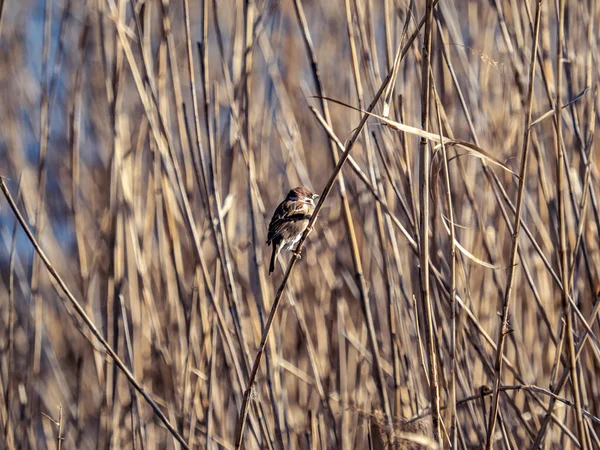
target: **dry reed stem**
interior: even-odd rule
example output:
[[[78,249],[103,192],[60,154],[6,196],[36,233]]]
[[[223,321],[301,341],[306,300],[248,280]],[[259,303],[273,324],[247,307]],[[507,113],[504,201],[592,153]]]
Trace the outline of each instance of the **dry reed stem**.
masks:
[[[0,188],[19,222],[37,253],[51,275],[59,285],[62,290],[79,316],[84,322],[89,330],[99,342],[130,382],[135,388],[145,399],[173,436],[184,448],[188,448],[187,444],[172,425],[158,406],[129,370],[99,331],[86,313],[81,305],[71,292],[63,280],[56,271],[31,232],[13,199],[7,187],[3,178],[0,178]]]
[[[560,263],[562,287],[562,303],[565,320],[565,333],[567,344],[567,352],[569,359],[569,365],[574,400],[579,443],[583,450],[589,448],[581,410],[581,397],[575,352],[574,333],[569,296],[570,290],[568,268],[565,214],[564,205],[564,181],[565,173],[563,164],[564,158],[564,152],[562,144],[562,119],[561,115],[563,68],[563,52],[565,4],[564,0],[559,0],[558,9],[557,58],[556,99],[555,107],[556,113],[556,141],[555,145],[557,156],[557,194],[560,256]]]
[[[513,228],[513,234],[508,273],[501,315],[501,324],[498,334],[495,363],[495,378],[492,401],[488,423],[488,429],[485,448],[489,449],[492,447],[495,425],[497,419],[499,400],[499,390],[501,383],[503,355],[506,336],[509,332],[509,312],[514,279],[517,262],[517,254],[519,242],[521,223],[521,216],[527,171],[527,166],[529,154],[530,135],[533,105],[533,99],[537,54],[539,31],[540,27],[541,11],[543,0],[539,0],[536,7],[533,43],[530,62],[528,82],[528,91],[526,103],[525,134],[523,140],[519,177],[519,184],[516,205],[516,210]]]
[[[430,225],[429,201],[430,185],[429,171],[430,167],[430,157],[428,141],[422,136],[419,145],[419,195],[420,209],[419,232],[420,281],[421,285],[420,313],[422,314],[425,331],[425,339],[427,352],[430,390],[430,400],[433,406],[433,437],[441,445],[442,440],[439,410],[440,398],[438,379],[438,364],[434,340],[434,330],[433,309],[429,284],[430,239],[429,235]],[[421,100],[421,128],[427,133],[429,126],[429,107],[431,87],[430,61],[432,45],[433,0],[428,0],[426,6],[424,39],[421,72],[422,81]]]

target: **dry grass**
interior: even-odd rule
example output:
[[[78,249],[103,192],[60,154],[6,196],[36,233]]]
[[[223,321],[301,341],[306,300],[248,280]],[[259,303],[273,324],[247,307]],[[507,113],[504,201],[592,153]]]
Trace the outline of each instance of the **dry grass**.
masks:
[[[235,448],[238,436],[244,448],[470,448],[600,448],[600,338],[598,168],[594,141],[598,107],[598,8],[596,0],[567,1],[564,18],[558,1],[535,0],[341,1],[324,2],[293,0],[133,1],[0,0],[0,174],[34,238],[27,237],[6,195],[0,199],[0,448],[124,449]],[[299,261],[284,255],[274,275],[268,278],[267,225],[273,211],[288,189],[301,183],[320,193],[331,186]],[[362,112],[324,100],[324,95],[366,111],[378,92],[384,93],[361,131]],[[353,147],[335,183],[327,184],[345,150]],[[389,127],[375,116],[386,115],[389,102]],[[562,107],[562,123],[557,127],[555,111]]]

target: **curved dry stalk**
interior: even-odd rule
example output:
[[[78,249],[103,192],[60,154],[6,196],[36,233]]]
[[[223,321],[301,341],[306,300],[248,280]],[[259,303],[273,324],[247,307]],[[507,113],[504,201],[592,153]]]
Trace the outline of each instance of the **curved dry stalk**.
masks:
[[[456,286],[457,258],[456,250],[457,246],[457,242],[455,236],[455,230],[454,211],[452,199],[452,194],[448,164],[449,160],[446,149],[442,138],[441,142],[444,171],[444,178],[446,193],[446,201],[448,212],[448,217],[449,227],[443,219],[444,227],[449,228],[449,232],[451,240],[450,247],[450,261],[451,279],[450,283],[451,307],[450,340],[450,386],[448,395],[450,404],[451,412],[449,435],[451,448],[456,449],[458,440],[457,439],[458,432],[457,428],[456,397],[456,337],[457,305],[456,296],[457,290]],[[442,124],[440,110],[440,100],[434,83],[433,90],[435,102],[438,128],[441,137],[442,129]]]
[[[503,162],[496,158],[491,153],[475,144],[458,139],[451,139],[445,136],[438,134],[429,132],[426,130],[415,127],[394,121],[380,115],[357,108],[336,99],[328,97],[323,98],[327,100],[355,110],[381,120],[386,125],[395,130],[411,134],[419,137],[423,140],[435,142],[439,145],[443,144],[447,146],[456,146],[468,151],[471,154],[483,160],[493,164],[516,176],[519,176]],[[316,98],[322,98],[318,96],[313,96]]]

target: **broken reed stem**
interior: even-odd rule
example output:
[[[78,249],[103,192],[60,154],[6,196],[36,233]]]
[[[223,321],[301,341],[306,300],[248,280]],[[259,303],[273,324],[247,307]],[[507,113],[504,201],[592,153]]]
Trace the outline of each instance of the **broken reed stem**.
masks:
[[[502,358],[506,336],[508,332],[508,322],[511,297],[516,270],[518,251],[518,243],[521,226],[521,215],[524,196],[531,129],[536,63],[541,14],[541,7],[544,0],[539,0],[536,9],[533,43],[529,68],[529,84],[527,96],[527,109],[519,175],[519,180],[512,240],[509,266],[501,316],[501,324],[498,335],[494,371],[495,379],[488,423],[488,429],[486,441],[486,448],[491,450],[498,410],[503,360]]]

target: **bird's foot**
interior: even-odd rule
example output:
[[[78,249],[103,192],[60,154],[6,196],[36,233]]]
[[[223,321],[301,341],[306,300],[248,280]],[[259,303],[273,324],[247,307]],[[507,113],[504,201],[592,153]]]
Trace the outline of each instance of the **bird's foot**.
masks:
[[[296,256],[297,259],[301,259],[301,253],[294,250],[292,250],[291,253]]]

